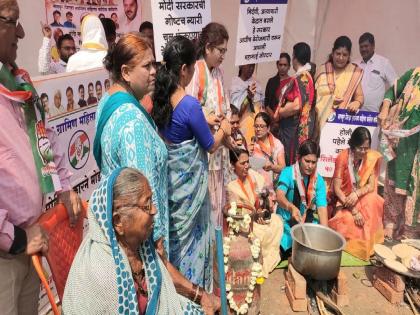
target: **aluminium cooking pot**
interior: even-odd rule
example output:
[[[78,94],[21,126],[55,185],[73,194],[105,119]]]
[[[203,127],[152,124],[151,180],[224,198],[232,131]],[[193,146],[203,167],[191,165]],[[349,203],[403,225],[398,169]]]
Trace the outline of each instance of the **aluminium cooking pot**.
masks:
[[[291,230],[291,235],[293,240],[291,261],[295,269],[301,274],[315,280],[328,280],[335,279],[340,271],[340,267],[342,252],[346,245],[346,242],[343,236],[330,228],[319,224],[307,223],[294,225]],[[304,225],[306,234],[310,240],[311,246],[309,244],[302,229]]]

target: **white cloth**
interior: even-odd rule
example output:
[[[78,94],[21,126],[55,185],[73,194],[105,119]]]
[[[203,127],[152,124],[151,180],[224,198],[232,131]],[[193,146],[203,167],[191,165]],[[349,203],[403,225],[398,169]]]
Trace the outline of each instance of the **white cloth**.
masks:
[[[397,74],[388,59],[378,54],[374,54],[371,59],[366,62],[362,60],[357,63],[364,71],[363,77],[361,82],[364,96],[364,103],[361,110],[378,112],[383,100],[384,95],[386,90],[386,86],[392,86],[397,78]]]
[[[119,22],[119,25],[118,32],[124,34],[130,32],[134,32],[132,31],[138,32],[139,30],[140,25],[142,21],[139,15],[139,11],[138,10],[136,17],[132,21],[127,18],[125,14],[122,16]],[[140,5],[140,2],[137,3]]]
[[[41,75],[53,74],[62,73],[66,72],[67,63],[60,59],[58,62],[53,61],[51,57],[51,40],[44,36],[41,48],[39,49],[38,64],[38,70]]]
[[[253,103],[259,102],[264,103],[264,93],[258,81],[257,83],[252,77],[245,81],[238,76],[232,79],[230,93],[230,103],[235,106],[239,111],[243,102],[247,96],[247,90],[250,85],[255,81],[256,83],[256,92],[253,99]]]
[[[78,71],[104,67],[103,66],[103,60],[107,54],[108,46],[104,30],[100,19],[95,15],[88,15],[83,20],[81,27],[81,32],[82,44],[80,50],[69,58],[67,66],[66,72]]]
[[[49,108],[49,117],[53,117],[61,114],[66,113],[66,109],[62,104],[58,109],[55,105],[51,105]]]

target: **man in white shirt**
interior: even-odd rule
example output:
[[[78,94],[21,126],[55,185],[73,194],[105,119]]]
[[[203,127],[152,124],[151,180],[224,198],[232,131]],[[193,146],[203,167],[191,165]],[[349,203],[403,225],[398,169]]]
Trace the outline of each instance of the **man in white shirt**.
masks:
[[[70,34],[66,34],[59,37],[57,41],[57,48],[60,58],[58,62],[53,61],[51,57],[51,43],[52,31],[49,25],[42,25],[42,31],[44,36],[43,40],[42,45],[39,51],[38,64],[38,70],[41,75],[53,74],[62,73],[66,72],[66,68],[69,57],[73,55],[76,51],[75,43],[73,38]]]
[[[119,32],[122,33],[126,33],[132,31],[138,31],[141,21],[141,17],[139,5],[137,0],[123,0],[123,5],[124,13],[126,13],[122,17],[119,24]]]
[[[362,60],[357,63],[364,71],[362,82],[362,86],[364,97],[364,103],[361,109],[365,111],[379,112],[382,103],[386,88],[392,85],[397,78],[397,74],[388,59],[375,53],[375,43],[374,36],[370,33],[366,32],[359,37],[359,48]]]

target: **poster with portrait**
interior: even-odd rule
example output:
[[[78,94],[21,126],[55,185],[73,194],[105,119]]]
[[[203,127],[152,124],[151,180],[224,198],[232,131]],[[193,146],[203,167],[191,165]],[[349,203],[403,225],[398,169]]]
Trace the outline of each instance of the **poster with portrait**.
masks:
[[[94,14],[101,18],[110,18],[115,22],[117,35],[118,36],[131,31],[138,31],[142,20],[142,9],[141,0],[45,0],[45,23],[51,26],[53,33],[53,48],[60,35],[69,33],[75,39],[76,47],[81,46],[81,22],[84,16],[88,14]],[[56,53],[52,52],[52,57],[56,56]]]
[[[93,155],[93,143],[95,135],[96,112],[98,102],[109,88],[111,83],[107,72],[102,69],[45,76],[33,78],[33,82],[46,112],[48,119],[48,124],[56,133],[59,144],[65,155],[65,165],[72,173],[71,183],[74,189],[84,201],[88,199],[100,180],[100,173]],[[46,314],[50,307],[45,290],[41,290],[39,305],[39,314]],[[55,206],[57,201],[56,195],[51,194],[46,197],[45,208],[49,209]],[[43,265],[47,274],[51,274],[45,259]],[[51,276],[47,279],[50,285],[54,290],[54,283]]]
[[[162,61],[162,52],[168,41],[172,38],[178,35],[182,35],[194,41],[198,39],[201,33],[202,28],[211,22],[211,11],[210,0],[194,0],[188,1],[166,0],[160,1],[156,0],[151,2],[154,28],[154,40],[156,59],[158,61]]]
[[[362,126],[366,127],[370,131],[372,139],[371,148],[376,148],[378,145],[378,137],[379,129],[377,126],[377,119],[378,113],[376,112],[360,111],[354,115],[349,114],[345,109],[337,109],[328,119],[321,132],[320,142],[321,152],[317,168],[320,176],[332,178],[335,167],[335,160],[340,151],[349,147],[348,142],[352,133],[357,127]]]
[[[236,43],[236,53],[235,64],[236,66],[248,64],[253,64],[278,60],[280,54],[283,37],[285,20],[286,18],[288,0],[240,0],[237,38]]]

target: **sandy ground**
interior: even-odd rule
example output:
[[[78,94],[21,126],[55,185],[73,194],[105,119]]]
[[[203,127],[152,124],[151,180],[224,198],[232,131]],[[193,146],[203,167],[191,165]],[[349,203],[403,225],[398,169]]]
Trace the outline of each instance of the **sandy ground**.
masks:
[[[350,315],[354,314],[361,315],[379,314],[384,315],[409,315],[413,314],[408,304],[394,305],[390,304],[375,288],[366,286],[362,283],[362,279],[368,279],[366,274],[370,274],[372,267],[348,267],[342,268],[348,278],[350,305],[342,308],[346,315]],[[261,315],[275,315],[279,314],[283,315],[294,314],[306,314],[306,312],[298,313],[293,312],[290,307],[284,291],[284,270],[275,270],[266,281],[263,285],[261,293],[262,298],[261,305]],[[360,275],[360,279],[355,279],[354,273]]]

